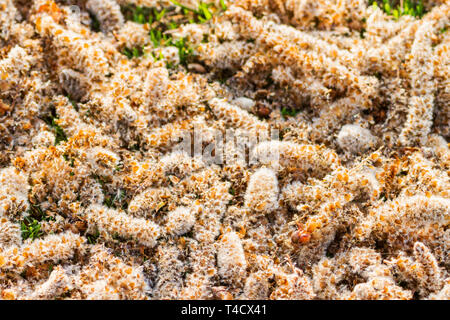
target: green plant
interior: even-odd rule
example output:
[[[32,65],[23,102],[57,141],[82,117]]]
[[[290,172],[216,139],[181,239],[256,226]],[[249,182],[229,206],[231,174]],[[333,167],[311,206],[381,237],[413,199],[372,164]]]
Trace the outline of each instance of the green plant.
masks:
[[[73,100],[70,96],[71,95],[67,96],[68,99],[71,104],[78,113],[79,109],[77,102]]]
[[[423,4],[422,0],[418,1],[407,0],[403,0],[398,3],[396,7],[395,7],[390,0],[382,0],[382,4],[380,3],[381,9],[387,14],[393,16],[397,21],[401,16],[408,15],[413,16],[417,18],[421,18],[425,13]],[[376,8],[379,5],[377,1],[373,1],[372,5]]]
[[[57,145],[62,141],[67,141],[67,137],[65,133],[61,127],[57,124],[54,122],[54,118],[53,121],[53,125],[55,132],[55,145]]]
[[[29,217],[36,219],[38,221],[53,221],[56,220],[52,217],[46,214],[42,209],[39,204],[30,203],[30,206],[27,212]],[[37,202],[37,200],[35,197],[35,202]]]
[[[169,36],[165,34],[159,29],[154,28],[150,30],[150,38],[155,48],[157,47],[170,45],[171,44],[172,38]]]
[[[213,13],[211,10],[212,7],[216,12],[218,8],[215,8],[213,3],[208,3],[200,2],[197,9],[194,9],[186,6],[182,4],[175,0],[170,0],[174,5],[179,7],[183,9],[183,13],[186,15],[190,12],[194,15],[193,19],[190,20],[191,23],[202,23],[206,22],[212,18],[213,17]],[[223,11],[227,10],[227,6],[223,0],[220,1],[221,8]]]
[[[159,51],[158,55],[155,54],[151,52],[150,53],[155,60],[156,61],[162,60],[164,58],[162,53],[163,52]],[[138,149],[134,149],[134,150],[138,150],[139,148]]]
[[[154,48],[166,46],[173,46],[177,47],[181,66],[187,66],[188,62],[194,53],[193,49],[189,44],[185,38],[179,39],[175,41],[171,36],[165,33],[165,31],[178,28],[180,21],[166,21],[170,18],[165,18],[165,22],[161,21],[171,9],[164,8],[160,11],[154,8],[134,6],[134,5],[122,6],[122,11],[126,19],[139,23],[148,23],[153,26],[150,30],[149,35]],[[189,23],[203,23],[209,20],[213,17],[213,9],[215,13],[217,9],[212,3],[206,3],[200,2],[197,9],[190,8],[182,4],[175,0],[170,0],[174,5],[182,8],[184,15],[191,14],[189,18]],[[141,56],[143,53],[143,48],[132,48],[134,49],[125,48],[122,53],[130,59]],[[158,56],[154,53],[150,53],[155,60],[159,60],[164,59],[160,51]],[[227,7],[224,0],[220,0],[221,10],[225,11]],[[168,68],[174,67],[172,64],[168,63]],[[152,22],[160,22],[155,24]]]
[[[167,25],[168,29],[170,30],[175,29],[179,27],[177,23],[173,21],[170,21]]]
[[[170,0],[174,5],[179,7],[183,9],[184,14],[187,14],[188,12],[192,12],[196,13],[196,10],[188,7],[182,4],[175,0]]]
[[[164,35],[158,30],[154,31],[156,32],[151,32],[151,39],[155,47],[166,46],[175,46],[178,50],[179,57],[181,65],[187,66],[189,60],[192,56],[194,52],[192,47],[189,44],[185,38],[181,38],[174,42],[174,40],[169,36]],[[158,61],[164,59],[161,50],[158,55],[152,53],[153,58]],[[168,66],[172,67],[171,65]]]
[[[281,113],[285,118],[288,117],[293,117],[300,111],[298,110],[292,109],[284,107],[281,109]]]
[[[129,4],[131,5],[121,6],[121,10],[124,16],[127,21],[132,21],[141,24],[149,23],[151,25],[154,21],[159,21],[163,18],[166,13],[166,9],[165,8],[160,11],[159,12],[156,8],[152,8],[143,6],[136,6]]]
[[[147,9],[147,8],[137,6],[134,11],[132,20],[137,23],[145,24],[148,20],[149,19],[145,17],[148,16]]]
[[[33,240],[43,235],[43,233],[41,230],[41,226],[39,221],[32,217],[28,216],[21,221],[21,226],[22,238],[25,240],[30,238]]]
[[[124,166],[122,162],[119,162],[119,164],[115,166],[115,167],[114,171],[116,172],[120,172],[122,170]]]
[[[123,209],[125,209],[127,205],[125,201],[124,200],[126,195],[124,190],[119,189],[116,194],[112,197],[111,196],[105,197],[104,203],[108,208],[112,208],[116,209],[119,207],[121,207]]]
[[[155,9],[153,10],[154,16],[156,21],[160,21],[162,19],[166,12],[166,11],[165,7],[161,12],[159,12]]]
[[[67,141],[67,137],[63,129],[58,125],[56,119],[57,121],[58,117],[54,108],[52,108],[51,113],[52,114],[43,119],[52,130],[55,135],[55,139],[54,144],[57,145],[62,141]]]
[[[179,56],[180,60],[180,64],[187,66],[188,61],[193,54],[193,50],[192,48],[186,40],[185,38],[180,38],[182,39],[177,40],[173,45],[178,48]]]
[[[224,0],[220,0],[220,4],[223,11],[226,11],[227,9],[227,5],[226,5]]]
[[[197,12],[198,18],[201,23],[205,22],[211,19],[213,15],[209,9],[209,7],[213,4],[206,4],[202,2],[200,2]]]
[[[74,161],[75,159],[70,157],[66,154],[63,154],[63,158],[64,156],[65,161],[69,162],[70,167],[72,167],[73,169],[74,165]]]
[[[94,244],[96,243],[98,238],[99,238],[100,234],[98,230],[95,230],[97,231],[93,234],[87,234],[86,237],[89,244]]]
[[[142,47],[136,47],[132,49],[126,48],[123,49],[122,53],[129,59],[141,57],[144,53],[144,51]]]

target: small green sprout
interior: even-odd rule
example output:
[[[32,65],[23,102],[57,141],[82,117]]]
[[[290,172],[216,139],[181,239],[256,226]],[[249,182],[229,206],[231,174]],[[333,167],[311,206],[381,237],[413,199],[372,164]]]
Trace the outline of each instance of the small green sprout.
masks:
[[[151,26],[149,36],[154,48],[170,46],[174,46],[178,49],[180,64],[186,67],[194,53],[193,49],[189,44],[185,38],[176,40],[164,31],[177,29],[182,21],[178,20],[174,21],[170,21],[170,17],[173,12],[174,7],[164,8],[159,12],[156,8],[142,7],[131,5],[121,6],[121,8],[126,20],[131,20],[140,23],[144,23],[148,22]],[[211,3],[200,2],[198,8],[194,9],[184,5],[176,0],[170,0],[174,5],[181,8],[184,14],[189,16],[182,19],[185,24],[187,20],[191,23],[203,23],[211,19],[218,9]],[[125,48],[122,53],[130,59],[141,56],[144,50],[140,48]],[[156,61],[164,59],[161,53],[149,52]],[[226,11],[227,7],[225,0],[221,0],[220,4],[221,9]],[[167,62],[167,67],[170,68],[176,67],[172,64]]]
[[[67,137],[64,131],[57,123],[57,121],[59,118],[54,107],[52,107],[51,110],[51,114],[43,119],[46,123],[52,130],[55,135],[55,140],[54,144],[57,145],[62,141],[67,141]]]
[[[422,0],[418,1],[406,0],[400,1],[400,3],[395,7],[392,5],[390,0],[383,0],[380,8],[388,15],[393,16],[395,20],[399,20],[401,16],[409,15],[417,18],[421,18],[425,14],[424,7]],[[372,5],[374,8],[378,7],[377,1],[373,1]]]
[[[193,9],[186,6],[182,4],[175,0],[170,0],[173,4],[183,9],[183,13],[186,15],[190,12],[194,14],[194,19],[190,19],[189,22],[192,23],[197,23],[195,22],[203,23],[208,21],[213,18],[213,14],[209,8],[215,5],[211,3],[208,3],[200,2],[197,9]],[[224,3],[222,4],[226,7]]]
[[[113,208],[114,206],[113,199],[112,201],[111,197],[107,197],[106,199],[105,197],[104,204],[109,208]]]
[[[52,109],[52,114],[44,119],[44,120],[47,124],[53,131],[55,135],[55,139],[54,144],[57,145],[62,141],[67,141],[67,137],[64,131],[57,123],[58,115],[57,117],[55,109]]]
[[[288,117],[292,117],[296,116],[296,114],[300,111],[298,110],[292,109],[284,107],[283,107],[281,111],[281,115],[282,113],[283,117],[287,118]]]
[[[165,12],[161,14],[154,9],[148,7],[142,6],[136,6],[132,4],[121,6],[122,13],[127,21],[132,21],[136,23],[143,24],[149,23],[150,25],[155,20],[155,16],[158,15],[161,19]]]
[[[167,36],[162,34],[161,30],[157,29],[151,29],[150,34],[150,38],[152,42],[154,47],[159,47],[167,40]]]
[[[97,241],[100,235],[99,231],[97,229],[96,232],[94,234],[90,234],[86,235],[86,237],[88,241],[89,244],[95,244]]]
[[[220,0],[220,4],[223,11],[226,11],[227,9],[227,5],[226,5],[224,0]]]
[[[92,176],[100,185],[102,189],[103,193],[105,193],[106,183],[107,185],[107,180],[106,178],[99,175],[93,174]]]
[[[117,203],[119,204],[122,209],[123,209],[126,207],[126,203],[123,203],[123,201],[125,197],[125,191],[119,189],[114,196],[115,197],[105,197],[104,203],[108,208],[112,208],[117,209]]]
[[[42,209],[39,204],[35,204],[31,203],[28,211],[26,212],[28,213],[27,217],[35,219],[38,221],[55,221],[55,218],[46,214]]]
[[[189,45],[185,38],[180,38],[182,39],[177,40],[173,45],[178,48],[180,61],[180,64],[187,66],[188,61],[193,54],[193,50]]]
[[[365,37],[365,35],[363,34],[365,34],[367,30],[364,28],[363,27],[360,31],[360,38],[364,39]]]
[[[114,232],[112,235],[112,238],[115,240],[120,241],[121,239],[120,234],[118,232]]]
[[[22,238],[25,240],[30,238],[33,240],[42,236],[43,232],[41,230],[41,226],[39,222],[39,221],[32,217],[28,216],[29,217],[25,217],[23,221],[21,221],[21,226]]]
[[[394,15],[395,20],[398,20],[400,17],[400,11],[398,9],[394,9],[392,12],[393,17]]]
[[[72,167],[74,167],[74,158],[69,157],[67,154],[63,154],[63,156],[65,160],[66,161],[70,163],[68,164]]]
[[[53,124],[55,132],[55,145],[57,145],[62,141],[67,141],[67,137],[65,133],[61,127],[55,123],[53,121]]]
[[[171,21],[171,23],[170,21],[168,25],[167,25],[169,30],[175,29],[179,27],[177,23],[173,21]]]
[[[120,163],[116,165],[114,171],[116,172],[120,172],[123,168],[124,166],[122,162],[118,162]]]
[[[183,9],[185,14],[190,11],[191,12],[196,12],[196,10],[188,7],[182,4],[175,0],[170,0],[174,5],[179,7]]]
[[[160,21],[165,14],[166,13],[166,9],[165,8],[160,12],[159,12],[155,9],[154,8],[154,13],[155,21]]]
[[[389,2],[385,0],[383,0],[383,8],[384,10],[387,14],[391,14],[391,8]]]
[[[200,22],[205,22],[211,19],[213,15],[212,14],[209,9],[209,6],[210,8],[211,4],[206,4],[202,2],[200,2],[199,5],[197,12]]]
[[[162,55],[162,51],[159,51],[158,55],[153,54],[155,53],[150,52],[151,56],[153,57],[155,61],[163,60],[164,58],[163,53]],[[137,148],[136,150],[138,150]]]
[[[79,108],[76,102],[76,101],[73,100],[70,96],[71,95],[67,96],[68,99],[71,104],[78,113],[79,109]]]
[[[131,59],[141,57],[144,53],[144,52],[143,48],[139,47],[136,47],[131,49],[127,48],[124,48],[122,52],[128,59]]]
[[[145,17],[144,8],[142,7],[137,6],[134,12],[133,13],[133,21],[137,23],[144,24],[147,22],[147,18],[146,20]]]

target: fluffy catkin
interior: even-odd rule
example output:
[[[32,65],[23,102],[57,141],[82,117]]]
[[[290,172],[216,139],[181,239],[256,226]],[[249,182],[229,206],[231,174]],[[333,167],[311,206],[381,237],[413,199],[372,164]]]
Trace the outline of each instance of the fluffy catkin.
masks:
[[[229,232],[224,234],[218,243],[217,259],[219,275],[224,278],[224,279],[233,283],[242,281],[242,280],[246,273],[247,262],[245,256],[241,241],[237,233],[233,232]]]
[[[115,233],[126,238],[130,238],[144,245],[151,247],[155,246],[158,238],[160,236],[161,230],[159,226],[153,222],[142,218],[135,218],[126,214],[127,213],[122,212],[99,205],[93,205],[86,209],[86,217],[90,226],[95,227],[101,232],[105,232],[110,235]]]
[[[250,178],[244,198],[246,206],[251,209],[257,212],[268,213],[272,212],[278,208],[278,195],[279,191],[278,184],[278,180],[275,173],[272,169],[262,168],[256,171]]]
[[[450,4],[444,0],[422,0],[422,6],[396,11],[397,1],[390,1],[391,7],[373,5],[365,0],[203,0],[178,0],[185,9],[169,0],[0,0],[0,299],[426,299],[449,299],[449,233],[450,157],[449,149],[450,67]]]

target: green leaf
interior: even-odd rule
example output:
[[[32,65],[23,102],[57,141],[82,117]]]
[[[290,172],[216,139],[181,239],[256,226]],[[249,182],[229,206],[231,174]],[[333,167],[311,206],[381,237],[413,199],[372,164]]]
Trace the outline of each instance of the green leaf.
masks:
[[[67,137],[65,133],[61,127],[57,124],[56,123],[54,119],[53,120],[53,126],[55,134],[55,145],[57,145],[62,141],[67,141]]]
[[[399,14],[400,16],[399,10],[395,9],[393,11],[393,15],[396,20],[400,19],[399,18]]]
[[[90,234],[86,236],[89,244],[95,244],[100,235],[99,231],[97,230],[94,235]]]
[[[417,12],[417,16],[420,17],[422,17],[424,13],[424,8],[423,3],[421,0],[416,8]]]
[[[131,59],[132,57],[132,53],[128,50],[130,49],[124,48],[122,52],[123,55],[124,53],[125,57],[126,55],[128,59]]]
[[[76,111],[79,111],[79,108],[77,104],[74,100],[72,100],[70,96],[67,96],[68,99],[71,104]]]
[[[33,240],[43,235],[39,221],[29,216],[26,216],[22,222],[21,220],[21,226],[22,238],[25,240],[30,238]]]
[[[152,29],[150,32],[150,38],[154,46],[155,47],[159,47],[161,42],[161,31],[156,29]]]
[[[144,53],[143,48],[135,47],[131,49],[127,48],[124,48],[122,52],[128,59],[136,58],[142,56]]]
[[[199,4],[199,9],[198,11],[202,14],[204,19],[206,20],[210,20],[212,17],[212,15],[208,8],[206,4],[202,3]]]
[[[160,21],[164,15],[166,11],[165,7],[161,12],[158,13],[155,9],[154,15],[155,13],[155,19],[156,21]]]
[[[180,60],[180,64],[186,66],[189,58],[193,53],[193,50],[186,41],[186,39],[184,38],[180,38],[182,39],[177,40],[173,45],[178,48],[179,56]]]
[[[281,111],[281,113],[283,116],[284,117],[292,117],[296,115],[299,111],[294,109],[291,109],[283,107]]]
[[[220,4],[223,11],[226,11],[227,10],[227,6],[224,1],[225,0],[220,0]]]
[[[183,9],[183,11],[185,15],[190,11],[191,12],[197,13],[197,11],[182,4],[175,0],[170,0],[173,4]]]
[[[168,28],[170,29],[174,29],[178,28],[178,26],[176,22],[170,21],[172,22],[169,22]]]

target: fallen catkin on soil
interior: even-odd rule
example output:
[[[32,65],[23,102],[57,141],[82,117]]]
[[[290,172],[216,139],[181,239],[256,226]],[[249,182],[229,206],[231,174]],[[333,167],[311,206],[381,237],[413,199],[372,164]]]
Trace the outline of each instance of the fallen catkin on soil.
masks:
[[[450,2],[446,0],[390,1],[390,8],[375,0],[210,0],[206,1],[132,0],[0,0],[0,299],[450,299],[450,30]]]

